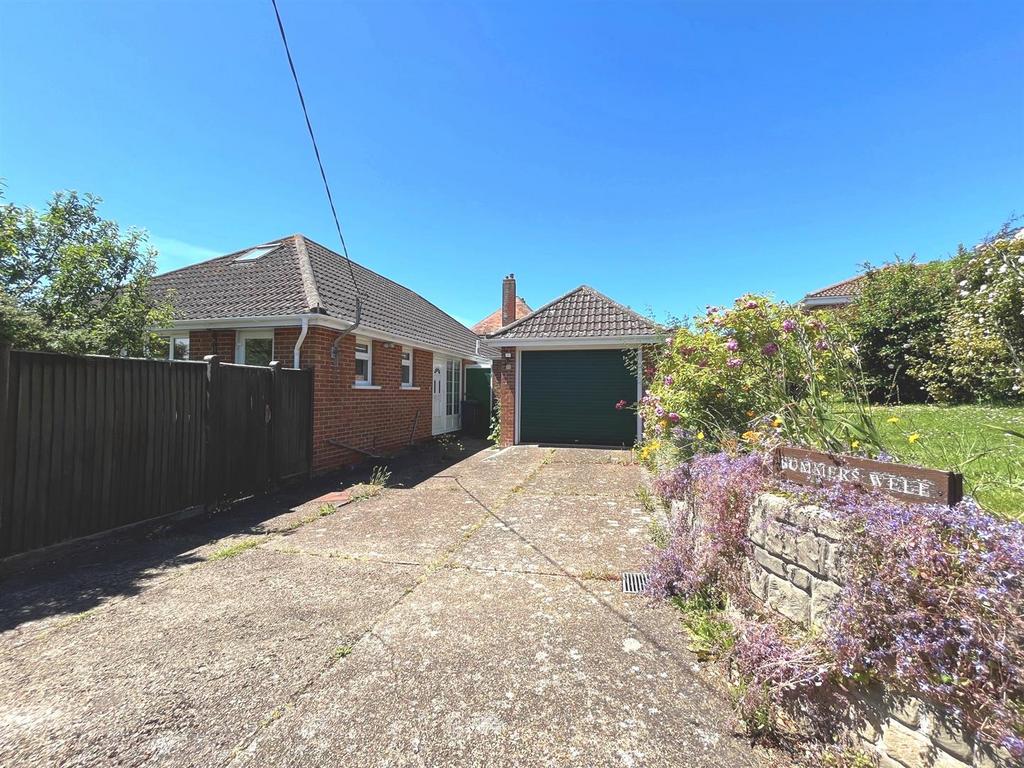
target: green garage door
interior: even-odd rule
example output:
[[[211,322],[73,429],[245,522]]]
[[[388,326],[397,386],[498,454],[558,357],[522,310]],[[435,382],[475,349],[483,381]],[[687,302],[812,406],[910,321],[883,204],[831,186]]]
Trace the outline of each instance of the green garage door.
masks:
[[[521,356],[520,387],[520,442],[607,445],[632,445],[636,436],[636,414],[630,410],[616,410],[615,405],[620,399],[632,404],[636,401],[637,382],[635,373],[625,366],[623,350],[573,350],[569,351],[522,351]]]

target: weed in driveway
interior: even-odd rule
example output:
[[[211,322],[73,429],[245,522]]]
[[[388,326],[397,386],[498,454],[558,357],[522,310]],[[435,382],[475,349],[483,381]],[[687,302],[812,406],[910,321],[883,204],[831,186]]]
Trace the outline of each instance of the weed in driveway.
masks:
[[[262,538],[248,538],[221,548],[214,552],[209,558],[210,562],[234,557],[248,550],[257,546],[262,542]]]
[[[650,540],[655,547],[662,550],[668,547],[670,539],[670,535],[668,529],[657,519],[653,519],[649,522],[647,530]]]
[[[701,593],[691,598],[673,597],[672,601],[683,615],[683,624],[691,639],[690,649],[702,660],[718,659],[732,648],[736,639],[732,624],[724,618],[725,604],[718,598]]]
[[[615,572],[597,571],[590,569],[585,569],[578,574],[578,578],[584,580],[617,581],[619,577]]]
[[[344,658],[351,654],[354,650],[351,645],[343,645],[335,648],[330,655],[331,661],[336,661]]]
[[[635,495],[644,511],[650,514],[657,511],[657,501],[645,484],[640,483],[635,491]]]
[[[364,499],[373,497],[381,493],[387,486],[391,476],[391,472],[386,465],[378,465],[373,468],[369,482],[354,486],[351,490],[351,497],[353,501],[358,501]]]

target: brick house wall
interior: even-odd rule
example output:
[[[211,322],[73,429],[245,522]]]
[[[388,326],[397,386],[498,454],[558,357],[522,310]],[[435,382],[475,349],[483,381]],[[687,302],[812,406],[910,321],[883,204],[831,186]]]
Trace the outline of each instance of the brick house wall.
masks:
[[[515,439],[515,407],[516,349],[512,347],[501,347],[501,358],[493,362],[492,379],[494,392],[499,404],[501,429],[501,447],[513,446]],[[505,353],[510,353],[510,357],[506,358]]]
[[[202,360],[205,356],[215,354],[220,355],[225,362],[234,362],[236,336],[234,330],[194,330],[189,332],[189,357],[194,360]]]
[[[372,340],[372,383],[381,389],[355,388],[355,334],[345,335],[339,345],[337,360],[331,358],[331,348],[340,332],[315,326],[309,328],[300,353],[300,367],[314,370],[313,473],[319,473],[342,468],[367,459],[358,449],[384,455],[432,436],[432,378],[433,352],[413,348],[413,389],[401,389],[401,344]],[[234,359],[235,331],[191,331],[190,336],[190,356],[195,360],[214,353],[231,363]],[[274,328],[274,357],[290,368],[293,362],[293,351],[300,332],[298,327]],[[352,448],[332,444],[328,440],[335,440]]]

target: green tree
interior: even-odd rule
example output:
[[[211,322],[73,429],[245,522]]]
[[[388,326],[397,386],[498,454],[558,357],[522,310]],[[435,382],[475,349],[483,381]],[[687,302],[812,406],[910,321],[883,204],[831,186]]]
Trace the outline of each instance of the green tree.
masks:
[[[919,373],[922,363],[928,360],[942,340],[945,317],[953,302],[955,287],[953,272],[959,260],[919,264],[912,261],[898,261],[866,272],[861,293],[849,314],[870,397],[875,402],[916,403],[928,399],[926,384]]]
[[[154,302],[147,289],[155,268],[155,250],[148,245],[146,234],[134,228],[122,233],[117,223],[101,218],[97,210],[100,198],[71,192],[57,192],[42,213],[12,204],[0,205],[0,335],[11,339],[15,347],[78,353],[146,355],[153,341],[148,329],[169,319],[169,309]]]

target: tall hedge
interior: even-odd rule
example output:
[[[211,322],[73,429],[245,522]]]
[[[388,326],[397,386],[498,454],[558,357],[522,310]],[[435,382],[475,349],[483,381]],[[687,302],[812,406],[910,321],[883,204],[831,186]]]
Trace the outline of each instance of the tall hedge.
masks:
[[[882,403],[919,403],[929,399],[927,384],[921,373],[922,366],[942,343],[945,319],[952,305],[955,292],[954,270],[957,260],[919,264],[913,261],[900,261],[866,272],[861,293],[849,315],[866,378],[867,390],[872,401]]]

